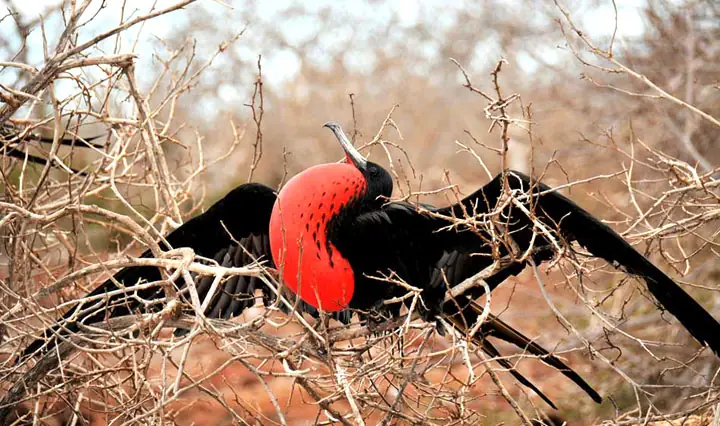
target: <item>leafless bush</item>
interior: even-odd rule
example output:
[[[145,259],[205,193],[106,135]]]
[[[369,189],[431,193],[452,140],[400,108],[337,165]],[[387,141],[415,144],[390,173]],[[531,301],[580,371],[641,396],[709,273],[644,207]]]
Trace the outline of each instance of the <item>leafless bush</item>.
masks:
[[[4,400],[0,410],[19,424],[216,424],[220,423],[467,424],[530,421],[547,411],[534,396],[515,386],[491,360],[460,335],[437,336],[432,325],[416,320],[412,312],[372,330],[360,322],[346,327],[255,306],[233,322],[179,314],[179,299],[162,300],[162,310],[111,320],[78,334],[43,359],[15,365],[17,352],[98,283],[122,267],[143,264],[163,266],[167,279],[152,285],[187,282],[189,274],[259,274],[275,285],[272,274],[259,268],[230,271],[201,262],[185,248],[163,252],[156,242],[222,192],[250,177],[275,186],[310,164],[336,160],[339,152],[317,136],[321,122],[342,118],[353,123],[353,138],[396,176],[396,198],[450,203],[505,166],[526,168],[607,220],[645,254],[680,281],[712,313],[717,312],[720,199],[715,143],[718,139],[718,9],[710,2],[650,3],[646,11],[649,29],[636,45],[618,47],[612,30],[605,41],[593,38],[576,22],[573,10],[561,4],[537,9],[552,19],[518,25],[517,12],[498,4],[492,17],[472,5],[454,10],[455,26],[404,28],[396,14],[383,26],[388,42],[379,47],[357,35],[334,48],[374,55],[374,67],[358,71],[339,59],[324,65],[313,60],[314,42],[295,43],[276,26],[262,26],[260,41],[246,37],[244,26],[221,27],[193,1],[175,2],[164,8],[123,14],[113,27],[97,30],[91,22],[104,13],[127,13],[110,5],[74,1],[44,12],[44,18],[27,22],[14,13],[4,18],[22,42],[2,65],[0,123],[12,123],[22,136],[39,134],[53,139],[49,147],[16,139],[3,141],[2,149],[24,149],[54,161],[43,167],[7,155],[0,159],[2,271],[0,370]],[[529,271],[480,301],[579,370],[610,400],[599,407],[579,397],[572,385],[528,354],[510,352],[509,359],[555,400],[570,423],[644,424],[716,417],[718,359],[698,346],[672,319],[661,317],[641,288],[608,265],[569,253],[546,269]],[[238,56],[238,44],[291,48],[301,61],[302,73],[280,86],[269,85],[263,60]],[[139,69],[141,32],[170,14],[185,14],[190,25],[156,42],[152,73]],[[543,61],[538,48],[526,46],[540,40],[563,45],[579,70],[545,63],[542,76],[526,77],[516,64],[521,54]],[[482,26],[499,40],[497,50],[510,60],[473,64],[481,39],[473,26]],[[437,58],[402,50],[407,43],[439,43]],[[220,106],[218,86],[237,86],[243,101]],[[187,33],[222,37],[213,50],[199,50]],[[40,37],[44,60],[34,65],[28,54],[30,36]],[[320,10],[318,37],[336,30],[337,21]],[[218,112],[198,120],[198,106],[213,98]],[[44,22],[61,16],[62,32],[48,37]],[[263,21],[254,4],[242,9],[245,21]],[[88,147],[83,140],[100,134],[104,149]],[[285,19],[309,14],[299,7],[286,10]],[[147,247],[154,251],[154,260],[132,257]],[[192,330],[187,336],[174,337],[174,326]],[[75,147],[60,145],[61,138],[73,138]],[[585,80],[569,81],[576,70]]]

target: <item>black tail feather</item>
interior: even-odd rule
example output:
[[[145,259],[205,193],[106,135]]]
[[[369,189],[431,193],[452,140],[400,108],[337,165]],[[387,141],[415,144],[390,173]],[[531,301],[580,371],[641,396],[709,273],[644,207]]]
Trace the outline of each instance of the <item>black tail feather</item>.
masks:
[[[715,354],[720,355],[720,323],[706,310],[669,277],[635,249],[611,228],[593,216],[575,203],[558,192],[548,192],[537,198],[536,215],[553,228],[558,224],[560,231],[566,239],[576,241],[593,255],[602,258],[611,264],[645,280],[649,290],[663,308],[675,316],[694,338],[704,345],[709,346]],[[508,178],[511,188],[529,190],[533,184],[533,193],[551,191],[548,186],[538,182],[519,172],[512,172]]]
[[[597,403],[603,402],[601,396],[578,374],[558,358],[545,349],[522,334],[492,314],[489,314],[485,322],[481,327],[478,333],[472,336],[473,342],[494,357],[499,355],[496,349],[489,344],[487,337],[493,337],[498,338],[514,345],[520,349],[540,358],[544,362],[553,367],[567,377],[590,396]],[[479,319],[483,312],[482,308],[475,303],[467,300],[461,300],[463,310],[458,314],[460,304],[449,303],[445,305],[444,315],[458,331],[464,334]],[[511,368],[511,364],[502,359],[497,361],[510,371],[521,383],[534,391],[553,407],[555,406],[527,379]],[[495,355],[487,351],[494,351]]]
[[[602,397],[577,373],[558,358],[539,345],[528,338],[495,316],[491,314],[488,317],[487,327],[482,332],[488,336],[495,337],[512,344],[536,357],[540,358],[543,362],[559,371],[583,390],[597,403],[602,403]]]
[[[512,364],[506,359],[502,358],[498,350],[488,341],[484,339],[475,342],[481,347],[484,352],[493,357],[495,361],[503,367],[522,384],[533,391],[550,406],[554,409],[557,409],[554,403],[541,391],[531,382],[516,370]]]

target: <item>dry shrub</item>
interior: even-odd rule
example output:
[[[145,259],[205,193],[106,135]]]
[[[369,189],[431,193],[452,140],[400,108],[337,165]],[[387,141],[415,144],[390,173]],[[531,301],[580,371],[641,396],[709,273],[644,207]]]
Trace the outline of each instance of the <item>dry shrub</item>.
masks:
[[[444,203],[483,184],[504,165],[535,172],[605,220],[680,282],[711,312],[717,312],[719,186],[717,178],[720,94],[718,9],[711,1],[649,2],[645,9],[646,32],[619,45],[609,26],[602,37],[591,36],[579,23],[578,12],[560,5],[536,5],[536,20],[502,2],[442,9],[422,5],[416,24],[372,1],[379,13],[356,16],[337,8],[308,9],[296,5],[269,17],[258,2],[229,10],[220,4],[184,2],[122,16],[116,6],[74,1],[47,11],[42,21],[6,16],[6,51],[0,120],[56,139],[51,146],[26,143],[28,149],[87,172],[84,176],[4,157],[1,162],[2,310],[2,386],[6,401],[19,397],[19,406],[8,407],[19,423],[72,424],[367,423],[489,424],[532,419],[547,410],[460,336],[437,337],[430,325],[418,321],[393,323],[384,333],[372,333],[361,324],[312,328],[313,320],[255,307],[235,321],[219,321],[173,316],[174,301],[166,301],[164,311],[110,321],[89,336],[98,342],[64,344],[69,357],[61,364],[13,364],[18,351],[88,291],[149,246],[172,277],[187,271],[218,273],[211,267],[202,270],[189,251],[160,252],[154,242],[228,189],[250,179],[278,186],[289,176],[313,164],[338,160],[340,151],[319,126],[328,119],[342,120],[371,158],[391,168],[397,177],[396,196]],[[510,358],[560,406],[562,416],[573,424],[628,424],[710,418],[717,403],[717,357],[699,347],[675,321],[659,314],[640,285],[604,264],[583,259],[578,263],[561,261],[537,278],[526,273],[500,287],[491,300],[492,311],[565,358],[608,398],[600,407],[581,397],[570,383],[531,357],[519,353]],[[60,137],[103,135],[104,149],[88,149],[79,137],[72,149],[57,144]],[[271,63],[288,54],[299,64],[299,72],[279,79]],[[309,38],[284,29],[295,21],[311,21]],[[176,26],[154,41],[141,37],[155,25]],[[47,57],[35,63],[28,52],[47,41]],[[189,336],[174,339],[167,328],[190,327]],[[99,29],[88,23],[113,17],[113,26]],[[508,59],[495,79],[490,74],[501,55]],[[40,31],[54,21],[56,37]],[[545,55],[556,45],[563,46],[559,54]],[[320,349],[314,339],[332,344]]]

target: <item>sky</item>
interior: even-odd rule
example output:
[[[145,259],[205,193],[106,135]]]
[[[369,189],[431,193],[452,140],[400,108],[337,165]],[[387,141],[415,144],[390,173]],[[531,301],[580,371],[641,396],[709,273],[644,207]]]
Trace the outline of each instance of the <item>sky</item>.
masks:
[[[374,2],[315,0],[305,1],[276,0],[256,2],[258,15],[266,22],[270,22],[288,8],[299,5],[310,11],[328,7],[341,10],[349,21],[356,17],[372,16],[378,20],[388,19],[393,12],[399,17],[401,25],[411,26],[423,19],[442,20],[442,11],[446,4],[443,0],[392,0],[384,3]],[[606,36],[607,29],[613,27],[614,13],[612,2],[574,1],[569,3],[569,9],[583,17],[581,25],[592,36]],[[636,37],[645,30],[639,7],[646,3],[641,0],[623,0],[618,7],[618,39],[621,43],[624,37]],[[212,16],[225,20],[238,31],[247,25],[250,32],[257,31],[252,22],[239,22],[244,2],[203,0],[191,6],[191,8],[201,7],[211,12]],[[274,52],[265,58],[264,66],[266,75],[270,82],[278,84],[294,77],[300,68],[297,59],[289,52]],[[152,21],[152,25],[142,29],[144,39],[160,39],[183,24],[186,13],[179,11]],[[87,31],[96,33],[118,22],[123,2],[115,0],[107,2],[107,8]],[[59,3],[55,0],[10,0],[26,19],[31,19],[43,13],[50,6]],[[311,19],[300,18],[285,22],[282,29],[296,39],[310,38],[316,31],[316,23]],[[152,3],[147,0],[126,0],[125,15],[146,13]],[[256,57],[258,52],[243,47],[240,42],[239,51],[250,58]],[[152,51],[142,52],[143,47],[152,48],[150,43],[138,43],[139,55],[151,55]],[[533,63],[529,61],[517,64],[528,72],[533,72]],[[543,53],[551,63],[558,52],[549,49]],[[154,3],[160,8],[167,7],[175,1],[159,0]],[[7,20],[0,25],[0,33],[13,29],[7,26],[13,24]],[[40,49],[32,49],[37,54],[30,62],[42,63]],[[31,39],[31,43],[41,43],[42,39],[38,36]],[[101,2],[96,0],[89,10],[94,10]],[[455,2],[453,7],[462,7],[462,2]],[[50,25],[46,28],[59,28],[60,25]],[[512,0],[520,4],[527,4],[520,0]],[[365,60],[357,60],[359,67]],[[131,36],[124,39],[131,40]]]

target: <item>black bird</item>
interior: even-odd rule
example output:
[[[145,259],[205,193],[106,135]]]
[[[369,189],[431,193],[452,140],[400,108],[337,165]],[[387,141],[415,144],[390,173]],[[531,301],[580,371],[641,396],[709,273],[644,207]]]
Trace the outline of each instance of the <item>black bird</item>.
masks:
[[[191,220],[166,237],[171,247],[192,247],[199,256],[212,257],[224,266],[241,266],[262,258],[279,271],[284,283],[305,302],[303,308],[316,316],[319,308],[347,322],[347,311],[372,319],[399,314],[400,304],[384,303],[407,293],[405,288],[377,278],[392,276],[422,290],[417,308],[426,321],[445,320],[466,336],[483,312],[474,300],[484,294],[484,287],[476,287],[445,303],[446,292],[494,263],[495,258],[513,253],[529,253],[525,260],[517,260],[485,280],[491,291],[510,276],[519,274],[530,261],[538,264],[553,258],[557,248],[576,241],[592,254],[645,280],[649,289],[662,307],[674,315],[701,344],[708,345],[717,355],[720,350],[720,324],[681,288],[607,226],[561,194],[519,172],[507,171],[458,203],[443,208],[388,201],[394,187],[390,174],[380,166],[365,159],[352,145],[336,122],[324,125],[332,130],[345,151],[347,163],[317,165],[293,177],[278,194],[267,186],[251,183],[237,187],[203,214]],[[79,328],[77,320],[87,324],[131,313],[143,306],[138,299],[151,300],[164,295],[163,289],[154,288],[80,304],[24,351],[23,357],[54,345],[55,339]],[[500,354],[487,338],[492,337],[510,342],[562,372],[598,402],[602,399],[587,383],[559,359],[493,315],[489,315],[476,334],[469,337],[493,358]],[[205,314],[228,319],[254,304],[254,290],[261,290],[266,303],[274,299],[274,293],[257,277],[233,276],[214,296]],[[161,279],[158,269],[150,267],[125,268],[90,294],[96,297],[118,288],[117,281],[128,285]],[[499,206],[504,236],[498,241],[486,227],[452,226],[451,218],[474,216],[484,218]],[[554,407],[553,403],[505,360],[499,360],[515,377]],[[519,191],[516,202],[499,205],[506,181],[510,191]],[[204,277],[196,283],[202,299],[208,294],[213,277]],[[539,232],[527,213],[531,212],[544,229]]]

